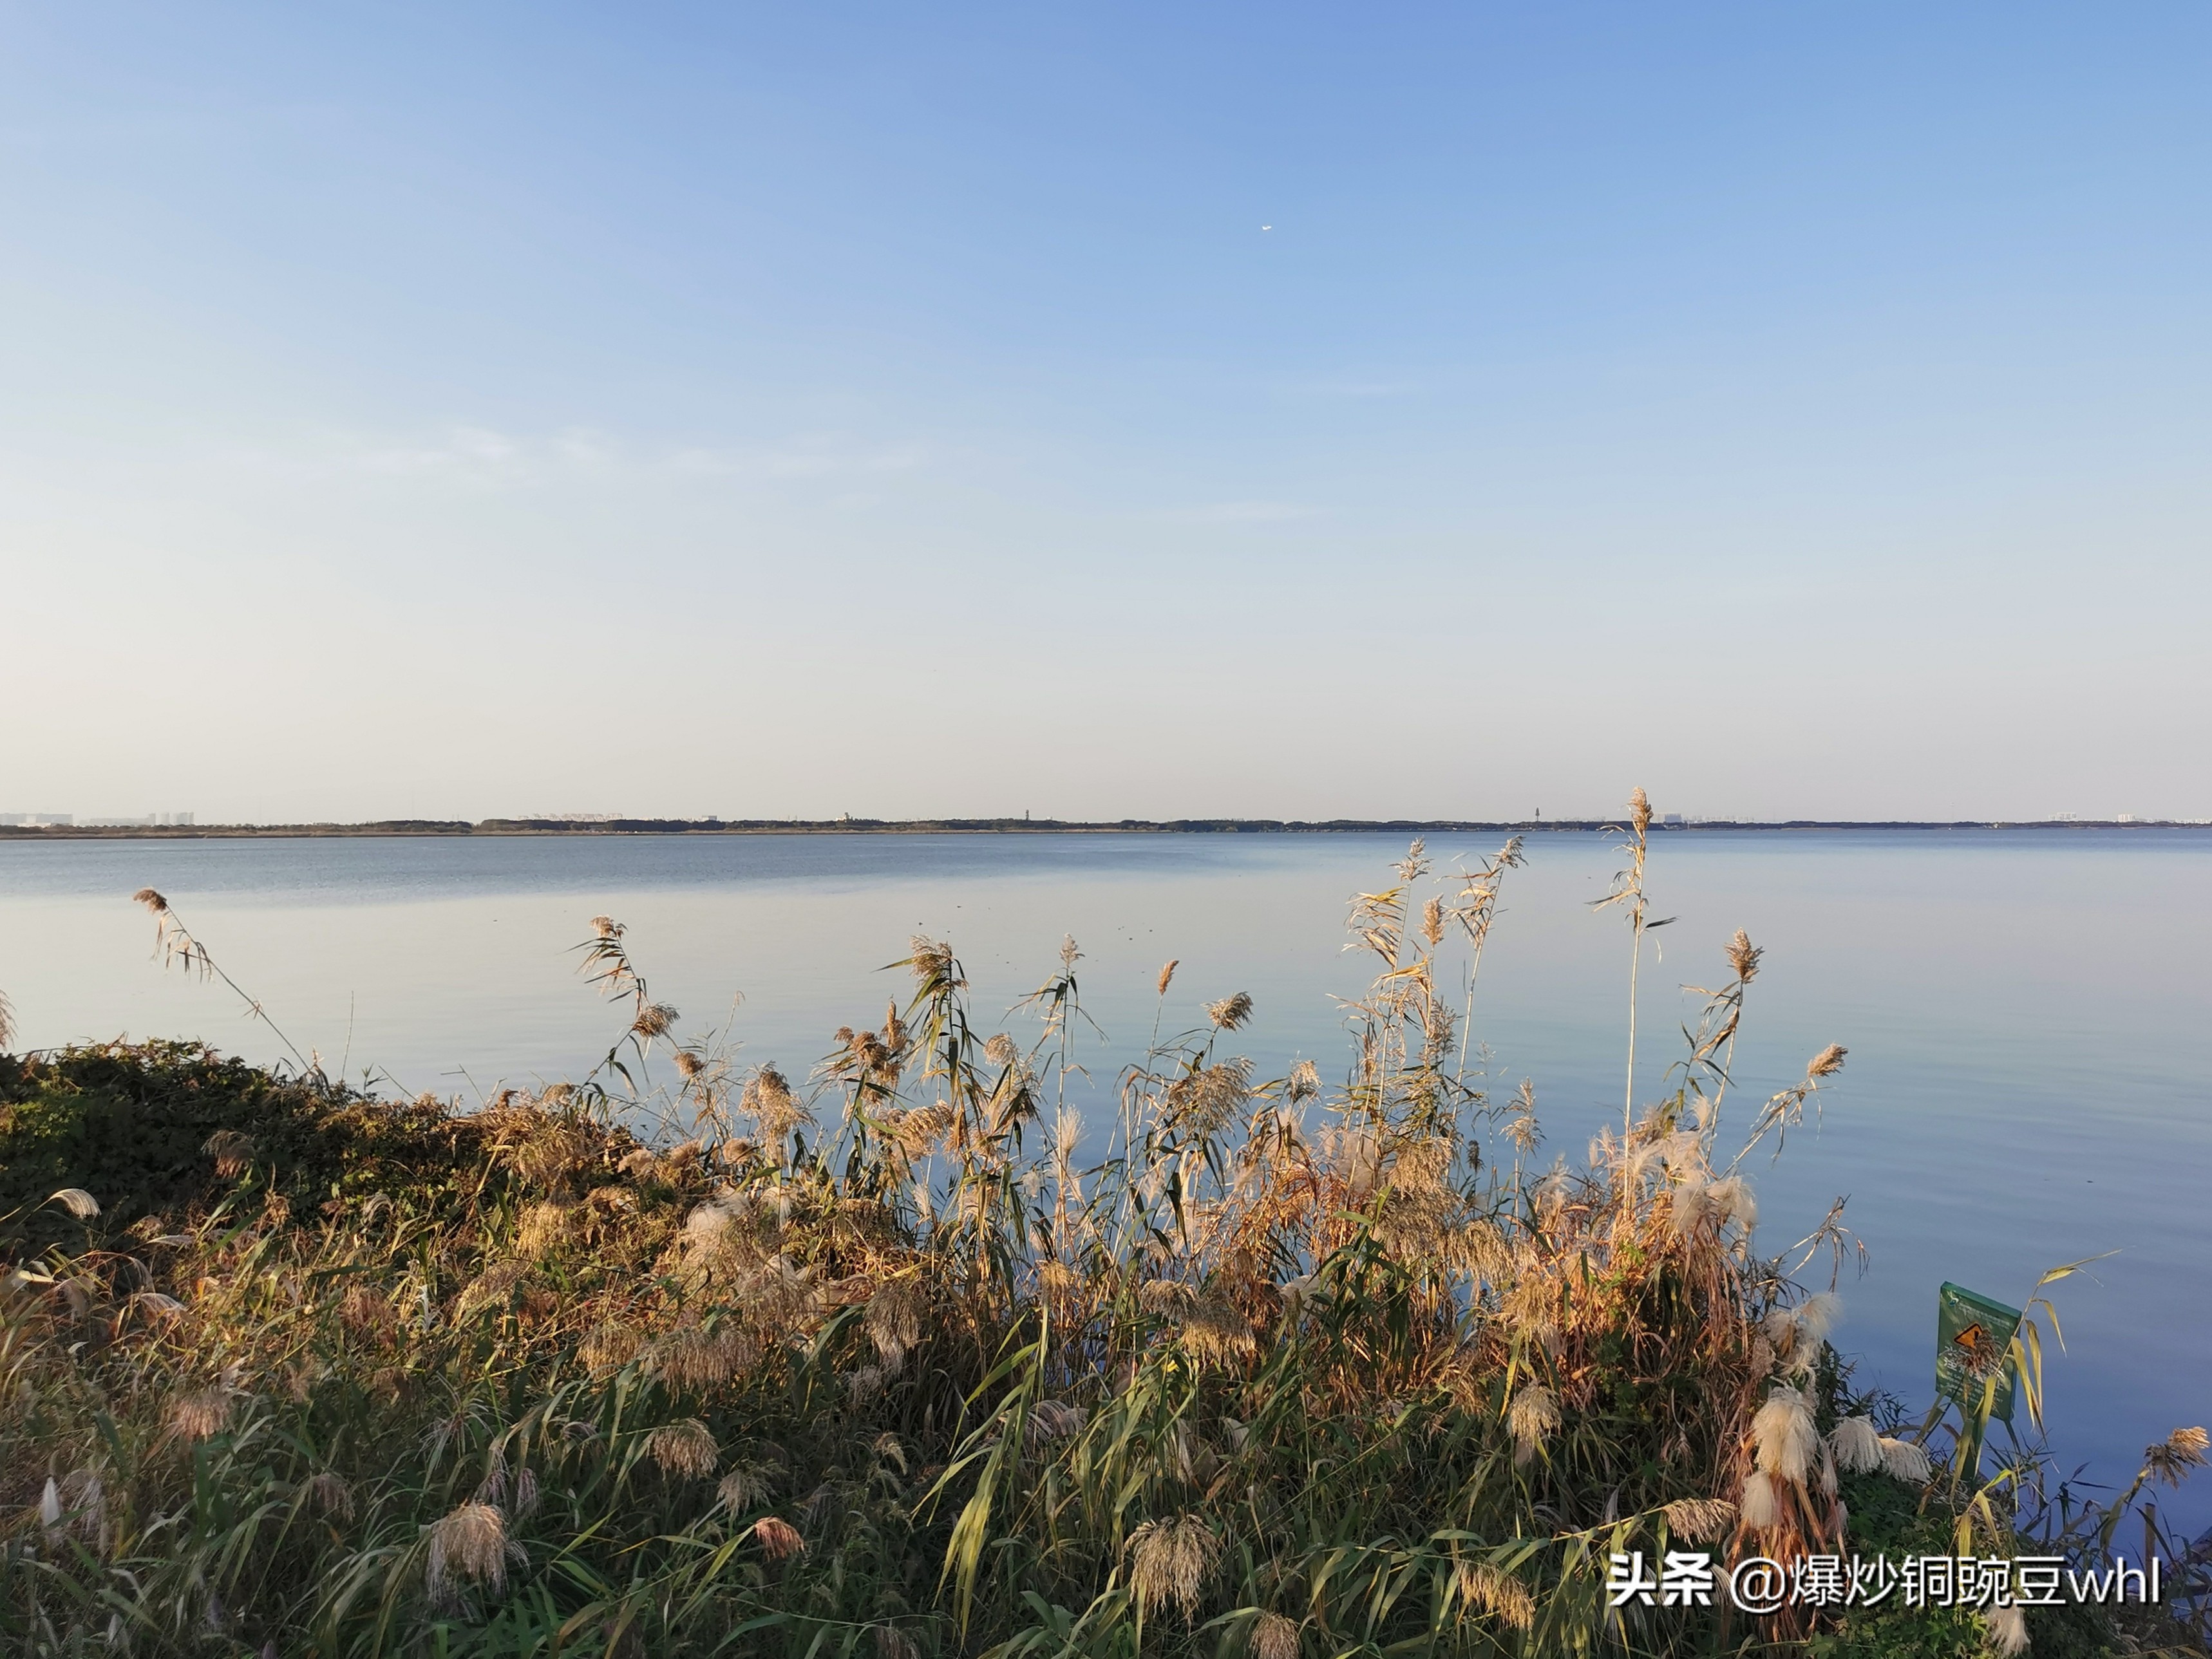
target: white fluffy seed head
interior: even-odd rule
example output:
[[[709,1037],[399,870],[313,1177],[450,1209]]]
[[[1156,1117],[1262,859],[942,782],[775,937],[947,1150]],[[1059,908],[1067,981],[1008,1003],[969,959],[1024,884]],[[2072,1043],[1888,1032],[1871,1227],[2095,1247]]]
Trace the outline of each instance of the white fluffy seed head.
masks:
[[[1740,1510],[1742,1523],[1746,1529],[1753,1531],[1765,1531],[1779,1524],[1782,1512],[1779,1491],[1774,1479],[1763,1471],[1754,1470],[1746,1478]]]
[[[1802,1396],[1795,1390],[1777,1388],[1753,1418],[1753,1427],[1759,1470],[1802,1486],[1810,1470],[1820,1444],[1816,1428]]]
[[[1726,1221],[1734,1221],[1747,1234],[1756,1226],[1758,1208],[1750,1187],[1741,1177],[1730,1177],[1712,1184],[1708,1190],[1708,1199]]]
[[[1816,1293],[1796,1311],[1796,1321],[1801,1341],[1814,1347],[1823,1341],[1842,1317],[1841,1298],[1832,1291]]]
[[[1792,1311],[1778,1306],[1766,1313],[1760,1321],[1760,1331],[1772,1352],[1778,1357],[1786,1359],[1795,1352],[1798,1339],[1798,1328]]]
[[[59,1203],[76,1220],[88,1220],[97,1217],[100,1213],[100,1204],[89,1192],[81,1188],[65,1187],[52,1194],[49,1202]]]
[[[1865,1415],[1841,1418],[1828,1439],[1837,1463],[1845,1473],[1866,1474],[1884,1467],[1884,1456],[1881,1438],[1872,1420]]]
[[[1883,1437],[1880,1440],[1883,1467],[1893,1478],[1910,1485],[1925,1485],[1932,1476],[1932,1462],[1924,1449],[1909,1441]]]
[[[1983,1616],[1993,1651],[2007,1659],[2024,1652],[2029,1647],[2029,1637],[2023,1612],[2017,1604],[1988,1610]]]
[[[1670,1230],[1678,1244],[1688,1244],[1713,1209],[1710,1184],[1699,1175],[1687,1174],[1672,1187],[1668,1217]]]

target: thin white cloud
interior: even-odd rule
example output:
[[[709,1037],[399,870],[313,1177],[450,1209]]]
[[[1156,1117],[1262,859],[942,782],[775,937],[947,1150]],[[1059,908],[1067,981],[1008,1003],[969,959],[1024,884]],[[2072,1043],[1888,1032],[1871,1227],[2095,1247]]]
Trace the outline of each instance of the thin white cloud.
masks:
[[[1245,500],[1210,504],[1174,512],[1169,516],[1185,522],[1207,524],[1259,524],[1288,522],[1318,517],[1321,509],[1298,504],[1264,500]]]
[[[921,451],[911,445],[852,450],[827,441],[759,448],[686,448],[668,457],[663,464],[675,471],[716,475],[769,478],[807,478],[870,475],[911,469],[921,464]]]
[[[524,444],[493,429],[459,425],[436,439],[414,444],[361,445],[341,457],[340,465],[347,470],[389,475],[448,474],[512,474],[527,468],[530,457]]]
[[[365,438],[356,434],[329,434],[290,448],[242,444],[224,446],[223,456],[237,470],[319,479],[337,476],[433,479],[490,486],[530,486],[580,477],[614,481],[690,476],[763,482],[871,477],[912,470],[925,464],[925,451],[915,444],[867,445],[830,435],[811,435],[774,445],[664,447],[631,444],[601,430],[575,427],[543,436],[520,435],[476,424],[457,424],[418,436]]]

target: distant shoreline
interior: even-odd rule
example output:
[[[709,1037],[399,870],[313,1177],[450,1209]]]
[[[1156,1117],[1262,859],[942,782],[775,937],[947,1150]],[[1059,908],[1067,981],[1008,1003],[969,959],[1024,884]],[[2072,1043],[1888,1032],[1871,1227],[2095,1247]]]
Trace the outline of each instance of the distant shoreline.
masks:
[[[1477,833],[1601,833],[1623,827],[1618,820],[1327,820],[1316,821],[1223,819],[1091,821],[1014,819],[889,820],[848,819],[826,820],[623,819],[583,821],[495,819],[479,821],[405,820],[346,824],[141,826],[0,826],[0,841],[107,839],[161,840],[387,837],[464,838],[670,835],[887,834],[1313,834]],[[1667,833],[1734,833],[1783,831],[2108,830],[2145,831],[2206,828],[2206,824],[2181,820],[1797,820],[1779,821],[1702,821],[1652,826]]]

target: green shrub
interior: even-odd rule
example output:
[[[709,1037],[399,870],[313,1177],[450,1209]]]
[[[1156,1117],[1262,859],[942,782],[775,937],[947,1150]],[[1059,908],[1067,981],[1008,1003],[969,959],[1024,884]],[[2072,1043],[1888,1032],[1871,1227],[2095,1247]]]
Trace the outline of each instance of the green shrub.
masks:
[[[111,1230],[145,1217],[186,1212],[231,1192],[236,1182],[217,1173],[228,1158],[251,1170],[256,1184],[301,1206],[371,1190],[428,1191],[483,1162],[477,1127],[430,1102],[386,1103],[319,1079],[285,1078],[193,1043],[156,1041],[78,1046],[45,1054],[0,1057],[0,1245],[32,1250],[82,1234],[46,1201],[58,1189],[76,1187],[95,1194]]]

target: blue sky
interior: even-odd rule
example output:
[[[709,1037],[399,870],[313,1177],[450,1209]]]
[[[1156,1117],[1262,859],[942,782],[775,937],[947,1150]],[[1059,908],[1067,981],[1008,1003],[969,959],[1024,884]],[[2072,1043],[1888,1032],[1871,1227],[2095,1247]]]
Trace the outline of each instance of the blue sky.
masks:
[[[2117,7],[104,7],[0,5],[0,543],[15,687],[0,714],[0,808],[266,819],[530,813],[1514,815],[1601,810],[1640,781],[1667,810],[1767,815],[2209,814],[2206,600],[2211,12],[2176,3]]]

